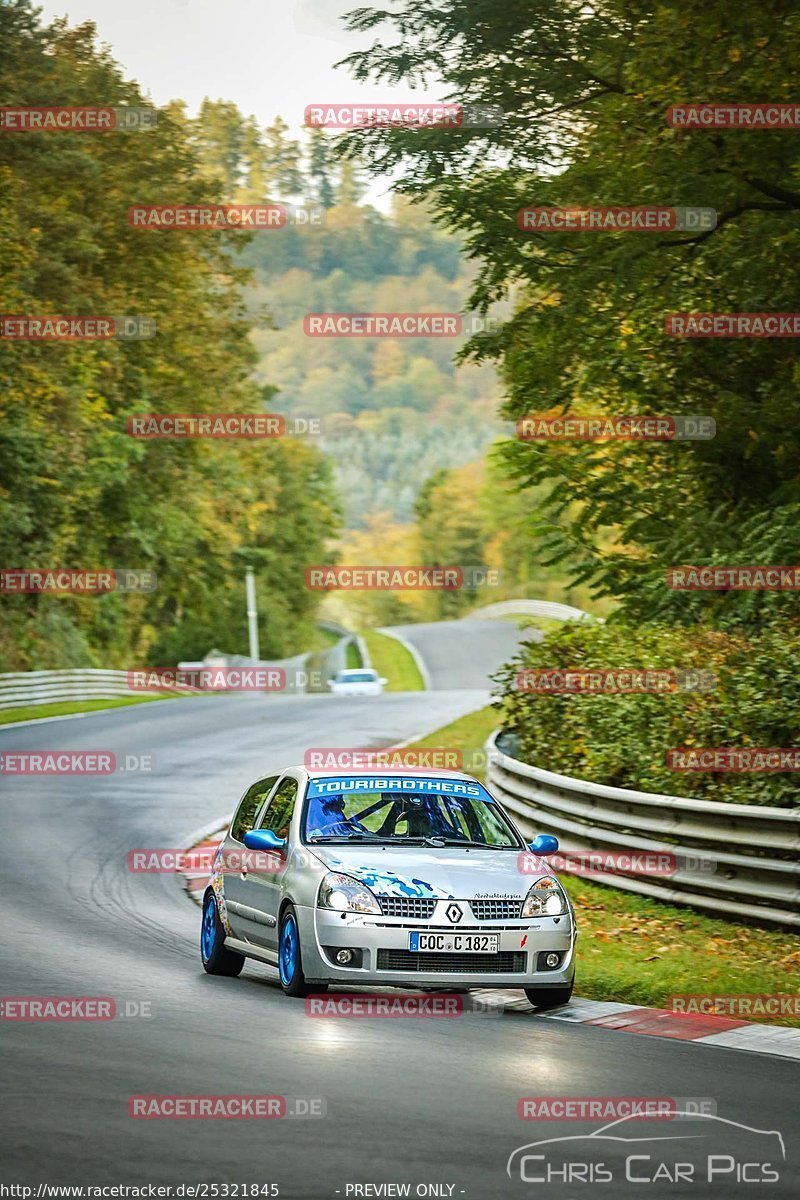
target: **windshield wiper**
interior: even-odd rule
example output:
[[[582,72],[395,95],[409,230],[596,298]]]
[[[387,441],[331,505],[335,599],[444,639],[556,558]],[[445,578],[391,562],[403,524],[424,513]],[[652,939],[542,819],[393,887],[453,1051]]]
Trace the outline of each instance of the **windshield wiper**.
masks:
[[[375,835],[385,844],[394,846],[399,845],[411,845],[440,846],[444,844],[444,840],[436,835],[428,836],[429,835],[412,836],[410,837],[402,835]]]
[[[445,839],[437,835],[414,836],[369,834],[354,834],[349,836],[345,835],[328,835],[315,838],[311,840],[312,845],[322,842],[344,842],[377,841],[385,845],[400,846],[404,845],[441,847],[446,844]]]
[[[455,845],[456,846],[492,848],[499,848],[491,843],[455,838],[448,838],[443,835],[433,834],[435,835],[420,835],[410,836],[396,835],[392,837],[388,836],[382,839],[388,844],[395,845],[412,845],[417,846],[422,845],[427,847],[438,848]]]
[[[453,845],[458,846],[487,848],[498,849],[513,849],[514,847],[509,845],[489,843],[484,841],[477,841],[465,839],[453,838],[441,839],[448,846]]]
[[[410,837],[399,835],[382,835],[375,833],[352,833],[354,834],[324,835],[309,839],[309,844],[365,842],[379,842],[386,845],[399,846],[405,845],[434,847],[455,846],[500,849],[514,849],[515,847],[465,839],[449,838],[439,835],[423,835]]]
[[[387,839],[377,834],[353,833],[354,834],[325,835],[314,837],[309,839],[309,844],[315,844],[333,842],[386,841]]]

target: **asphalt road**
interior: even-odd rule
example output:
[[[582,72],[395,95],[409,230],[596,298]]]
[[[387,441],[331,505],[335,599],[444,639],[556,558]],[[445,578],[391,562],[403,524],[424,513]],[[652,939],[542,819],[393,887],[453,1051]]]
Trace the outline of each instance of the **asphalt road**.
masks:
[[[449,1020],[309,1018],[302,1002],[283,997],[273,969],[249,963],[236,981],[209,977],[201,969],[197,947],[199,914],[173,875],[129,874],[125,858],[132,848],[182,846],[194,830],[231,808],[256,773],[301,758],[308,745],[385,744],[454,719],[481,703],[483,696],[463,690],[345,700],[331,696],[277,697],[244,695],[175,701],[0,731],[0,750],[111,749],[118,757],[152,755],[152,771],[127,770],[105,778],[1,778],[0,830],[4,883],[0,992],[6,996],[112,996],[119,1005],[149,1003],[151,1016],[123,1016],[106,1023],[0,1022],[2,1085],[0,1184],[278,1184],[281,1197],[326,1198],[404,1193],[353,1190],[355,1185],[410,1184],[409,1193],[491,1200],[499,1196],[681,1197],[788,1196],[798,1191],[783,1163],[780,1182],[766,1185],[577,1183],[568,1188],[523,1184],[506,1176],[506,1160],[517,1147],[537,1139],[591,1132],[598,1123],[533,1124],[517,1118],[518,1099],[534,1095],[711,1097],[723,1118],[783,1134],[789,1159],[797,1164],[797,1064],[791,1061],[542,1020],[523,1010],[492,1017],[475,1013]],[[126,1114],[131,1094],[273,1094],[326,1101],[325,1118],[273,1120],[134,1120]],[[621,1155],[617,1145],[582,1150],[593,1162]],[[729,1149],[731,1126],[718,1134]],[[443,1190],[424,1193],[417,1186],[436,1184]]]
[[[392,630],[413,646],[422,658],[428,671],[430,686],[434,690],[459,688],[470,689],[491,687],[490,676],[499,665],[512,657],[523,640],[542,640],[542,632],[534,628],[521,631],[513,621],[466,618],[460,620],[392,627]]]

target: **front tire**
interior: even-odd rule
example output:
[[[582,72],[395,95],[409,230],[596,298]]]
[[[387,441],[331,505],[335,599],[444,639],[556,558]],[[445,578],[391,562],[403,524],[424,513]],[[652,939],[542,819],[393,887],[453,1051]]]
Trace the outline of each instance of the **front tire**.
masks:
[[[235,977],[241,974],[245,961],[245,957],[225,948],[225,931],[220,920],[217,902],[213,891],[209,891],[204,899],[200,941],[201,957],[204,969],[208,974]]]
[[[303,998],[309,995],[326,991],[327,985],[309,985],[306,981],[303,970],[298,921],[294,907],[290,904],[285,908],[281,917],[278,946],[279,963],[278,967],[281,987],[285,994],[292,997]]]
[[[574,985],[572,981],[568,986],[560,988],[528,988],[524,989],[528,1001],[535,1007],[539,1009],[550,1009],[566,1005],[571,1000]]]

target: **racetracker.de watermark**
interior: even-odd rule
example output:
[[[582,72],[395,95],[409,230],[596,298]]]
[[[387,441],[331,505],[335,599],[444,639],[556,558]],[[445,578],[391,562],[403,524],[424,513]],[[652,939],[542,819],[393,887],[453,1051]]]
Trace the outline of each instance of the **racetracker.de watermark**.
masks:
[[[361,565],[319,565],[305,568],[305,586],[312,590],[347,590],[351,591],[456,590],[498,586],[501,578],[500,570],[478,566],[454,566],[392,565],[369,566]]]
[[[156,322],[154,318],[145,316],[121,316],[103,315],[87,316],[2,314],[0,318],[0,338],[9,341],[104,341],[111,340],[130,341],[149,340],[156,336]]]
[[[532,851],[524,851],[519,854],[517,864],[519,873],[525,875],[540,875],[549,868],[555,872],[585,877],[620,873],[653,876],[657,878],[672,877],[678,868],[676,856],[670,852],[646,852],[606,850],[563,850],[549,856],[544,860]]]
[[[145,692],[172,690],[209,691],[285,691],[287,686],[287,674],[285,669],[273,666],[253,666],[231,667],[198,666],[194,667],[142,668],[132,669],[127,672],[127,686],[129,690]]]
[[[716,688],[717,678],[711,671],[688,669],[613,668],[601,670],[589,668],[583,669],[552,668],[543,670],[521,669],[516,676],[516,690],[546,694],[586,694],[591,695],[664,693],[710,691]]]
[[[57,750],[19,751],[0,751],[0,774],[19,776],[43,775],[48,776],[100,776],[128,772],[152,772],[152,755],[127,754],[119,758],[110,750],[79,751]]]
[[[197,438],[224,439],[266,439],[288,436],[317,435],[321,433],[321,419],[301,417],[287,418],[280,414],[263,413],[257,414],[229,413],[164,414],[151,413],[131,416],[126,419],[126,431],[129,436],[146,440],[175,440]]]
[[[706,130],[735,129],[755,130],[762,129],[800,129],[800,105],[793,103],[768,102],[756,103],[688,103],[672,105],[666,111],[666,123],[673,128]]]
[[[581,877],[603,876],[616,874],[665,878],[673,877],[678,871],[689,871],[693,873],[713,874],[716,870],[715,860],[693,853],[675,853],[665,850],[641,851],[622,849],[562,849],[544,859],[531,851],[520,852],[516,865],[521,875],[541,875],[549,870]]]
[[[520,230],[531,232],[661,232],[680,231],[703,232],[713,230],[717,223],[716,209],[705,207],[638,206],[588,207],[584,206],[526,206],[517,211],[517,224]]]
[[[325,1018],[334,1017],[375,1019],[398,1018],[420,1018],[447,1019],[460,1017],[465,1009],[463,995],[437,994],[422,995],[412,994],[356,994],[336,993],[308,996],[305,1001],[305,1015],[314,1018]]]
[[[223,850],[217,842],[188,849],[152,847],[135,848],[127,853],[126,862],[128,871],[134,874],[183,874],[201,876],[208,875],[212,872],[236,874],[243,872],[276,873],[284,870],[286,866],[286,857],[277,852],[232,848]],[[297,866],[301,865],[296,855],[292,865]],[[302,865],[312,865],[310,860]]]
[[[725,313],[703,312],[670,313],[665,319],[665,331],[669,336],[691,338],[791,338],[800,337],[800,313],[767,312],[755,313],[733,312]]]
[[[405,767],[427,770],[462,770],[464,761],[463,750],[453,747],[390,747],[382,749],[343,747],[310,747],[304,754],[304,765],[311,770],[364,770]]]
[[[306,336],[328,338],[415,338],[472,336],[496,331],[499,327],[499,319],[488,315],[432,312],[327,312],[306,314],[303,319],[303,329]]]
[[[119,1000],[106,996],[35,996],[0,996],[0,1021],[15,1022],[79,1022],[108,1021],[118,1018],[142,1017],[150,1019],[152,1002],[148,1000]]]
[[[489,764],[501,760],[500,752],[476,748],[465,751],[457,747],[435,746],[431,747],[392,747],[380,749],[355,747],[311,747],[304,754],[304,764],[308,769],[321,771],[382,770],[403,767],[420,771],[458,771],[473,775],[485,772]]]
[[[128,1103],[128,1116],[135,1119],[156,1120],[203,1120],[214,1119],[231,1120],[254,1119],[318,1119],[327,1116],[327,1100],[323,1097],[301,1097],[263,1094],[194,1094],[152,1094],[130,1096]],[[213,1191],[206,1194],[214,1195]]]
[[[284,1097],[273,1095],[138,1095],[130,1097],[128,1103],[128,1116],[137,1119],[279,1119],[286,1115],[286,1103]]]
[[[668,1002],[668,1006],[673,1013],[689,1015],[710,1015],[748,1020],[753,1017],[800,1017],[800,995],[772,994],[721,994],[702,993],[673,995]]]
[[[313,128],[355,129],[379,127],[412,128],[482,128],[495,127],[502,124],[504,112],[499,105],[484,103],[429,102],[418,103],[378,102],[362,102],[353,103],[322,102],[306,105],[304,115],[304,125]]]
[[[800,590],[800,566],[734,565],[690,566],[670,568],[666,573],[666,583],[669,588],[675,590],[729,591],[795,591]]]
[[[614,1120],[624,1118],[647,1120],[668,1120],[680,1113],[695,1112],[716,1114],[717,1108],[716,1100],[710,1097],[624,1096],[541,1096],[521,1097],[517,1106],[518,1117],[523,1120],[540,1121],[561,1121]]]
[[[524,441],[599,441],[608,440],[660,442],[710,440],[716,436],[716,421],[708,415],[689,416],[667,415],[619,415],[615,416],[566,414],[556,415],[542,413],[523,416],[516,421],[517,439]]]
[[[209,204],[195,203],[170,205],[134,204],[127,209],[127,224],[133,228],[147,230],[188,231],[202,232],[227,231],[264,232],[288,227],[311,227],[323,225],[326,211],[321,206],[285,204]]]
[[[71,106],[30,107],[2,106],[0,110],[0,132],[94,132],[129,131],[154,128],[157,124],[157,110],[152,108],[123,107]]]
[[[779,748],[773,747],[677,747],[666,750],[665,763],[668,769],[681,772],[746,773],[771,773],[794,772],[800,770],[800,747]]]
[[[157,586],[156,572],[141,569],[83,570],[64,568],[31,569],[15,568],[11,569],[0,569],[0,594],[19,594],[64,593],[82,595],[93,595],[115,592],[154,592]]]

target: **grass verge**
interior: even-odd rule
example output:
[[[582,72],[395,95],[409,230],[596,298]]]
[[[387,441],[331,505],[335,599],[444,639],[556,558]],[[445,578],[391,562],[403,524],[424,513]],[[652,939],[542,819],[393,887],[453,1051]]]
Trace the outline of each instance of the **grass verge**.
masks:
[[[346,646],[345,657],[345,664],[347,669],[358,669],[363,667],[362,658],[357,645],[354,641],[350,641]]]
[[[484,778],[486,760],[483,747],[491,732],[497,728],[497,713],[490,706],[469,714],[413,743],[414,748],[441,747],[461,752],[459,769],[480,778]]]
[[[703,914],[691,908],[670,905],[570,876],[564,877],[579,923],[576,994],[594,999],[663,1007],[672,996],[688,994],[794,996],[799,990],[791,984],[800,977],[800,946],[795,932],[769,930]],[[482,746],[497,723],[497,713],[488,707],[464,717],[413,744],[420,747],[443,746],[462,750],[465,771],[480,777],[484,775]],[[772,1024],[800,1026],[800,1017],[751,1013],[746,1019]]]
[[[366,644],[373,668],[388,681],[386,691],[425,691],[422,677],[413,657],[402,643],[390,636],[373,631],[367,631],[362,635]]]
[[[306,649],[312,652],[323,652],[331,648],[338,643],[342,634],[329,629],[318,626],[314,626],[311,635],[306,644]]]
[[[151,696],[126,697],[88,701],[75,701],[36,705],[0,710],[0,725],[41,718],[85,713],[133,705],[166,699],[176,699],[180,697],[164,695]]]

